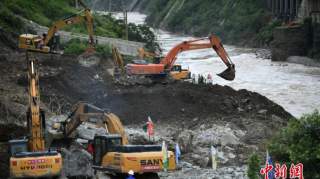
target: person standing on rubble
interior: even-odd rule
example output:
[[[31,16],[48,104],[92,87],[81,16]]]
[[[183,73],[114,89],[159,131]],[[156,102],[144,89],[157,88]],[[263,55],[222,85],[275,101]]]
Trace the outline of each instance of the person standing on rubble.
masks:
[[[194,72],[191,76],[192,76],[192,83],[195,84],[196,82],[196,76]]]
[[[212,84],[212,77],[210,73],[207,75],[207,83]]]

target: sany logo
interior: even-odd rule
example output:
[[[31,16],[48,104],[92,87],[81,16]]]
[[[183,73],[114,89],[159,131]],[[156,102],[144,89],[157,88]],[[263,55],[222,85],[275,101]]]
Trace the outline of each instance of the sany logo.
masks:
[[[38,164],[42,163],[46,163],[47,161],[47,159],[36,159],[34,160],[28,160],[27,163],[29,165]]]
[[[140,160],[140,162],[141,166],[150,165],[160,165],[160,162],[162,165],[162,160],[160,159],[155,159],[151,160]]]
[[[272,178],[281,179],[286,179],[287,177],[287,167],[285,164],[281,165],[278,163],[275,164],[275,168],[271,165],[267,163],[266,163],[265,167],[260,170],[260,174],[263,175],[264,175],[264,179],[274,179]],[[295,165],[293,164],[291,164],[290,171],[290,179],[294,179],[296,178],[300,179],[304,179],[303,174],[303,164],[301,163],[299,163]]]

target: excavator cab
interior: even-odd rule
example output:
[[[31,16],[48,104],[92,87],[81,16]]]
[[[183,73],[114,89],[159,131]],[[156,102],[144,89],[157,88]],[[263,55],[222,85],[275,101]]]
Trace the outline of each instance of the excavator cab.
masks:
[[[111,134],[113,135],[109,135],[95,136],[93,143],[94,152],[93,153],[93,164],[97,166],[100,166],[102,162],[102,160],[105,154],[106,154],[109,152],[115,152],[116,150],[116,146],[121,146],[122,144],[122,138],[121,136],[116,134]]]
[[[15,140],[10,140],[9,143],[9,150],[10,156],[12,156],[18,153],[25,152],[29,151],[28,150],[28,140],[26,139],[19,139]]]
[[[47,53],[51,52],[50,51],[50,47],[46,46],[41,46],[40,44],[43,39],[39,35],[27,34],[23,34],[19,36],[19,48],[28,50],[33,51]]]
[[[187,79],[191,78],[190,77],[190,71],[186,69],[182,69],[182,66],[178,64],[175,64],[171,69],[170,73],[170,77],[176,80]]]

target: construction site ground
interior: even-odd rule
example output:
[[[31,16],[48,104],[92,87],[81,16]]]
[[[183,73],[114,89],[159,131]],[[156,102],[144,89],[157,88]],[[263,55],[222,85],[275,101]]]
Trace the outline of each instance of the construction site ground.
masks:
[[[191,171],[198,176],[196,170],[204,169],[200,172],[203,176],[210,166],[209,150],[211,146],[215,146],[220,152],[218,167],[227,167],[226,172],[233,173],[228,170],[233,167],[235,172],[239,170],[243,173],[243,167],[248,157],[255,151],[261,154],[265,152],[266,141],[277,131],[287,123],[292,116],[281,107],[260,94],[248,91],[244,89],[237,91],[227,86],[213,85],[198,85],[187,82],[176,82],[164,84],[156,84],[123,86],[115,84],[109,72],[113,67],[111,59],[102,59],[92,62],[80,60],[75,56],[36,54],[39,60],[41,101],[48,117],[58,114],[65,114],[69,111],[71,106],[79,101],[86,101],[106,110],[110,111],[119,116],[131,136],[129,140],[134,143],[144,144],[148,142],[148,138],[142,131],[143,124],[147,121],[147,116],[151,117],[155,124],[155,142],[160,144],[162,140],[168,141],[171,150],[177,141],[181,146],[183,163],[181,171],[170,174],[160,174],[164,177],[179,178]],[[6,149],[6,141],[15,137],[23,136],[26,131],[26,113],[28,103],[25,53],[4,49],[0,53],[0,109],[1,113],[0,126],[1,153],[0,158],[0,171],[8,171],[8,158]],[[8,176],[8,172],[0,172],[0,178]],[[184,170],[187,166],[191,170]]]

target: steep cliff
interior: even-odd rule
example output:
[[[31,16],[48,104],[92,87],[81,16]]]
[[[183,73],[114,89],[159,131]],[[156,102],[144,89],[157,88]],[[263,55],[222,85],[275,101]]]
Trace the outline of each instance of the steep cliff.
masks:
[[[148,14],[147,23],[153,26],[166,29],[175,32],[180,32],[197,36],[204,36],[213,33],[218,35],[225,41],[229,43],[245,45],[248,44],[255,46],[267,45],[272,39],[272,31],[275,26],[279,25],[279,23],[272,20],[270,12],[266,9],[265,0],[204,0],[199,1],[183,0],[155,0],[151,1],[141,0],[134,5],[135,9]]]

